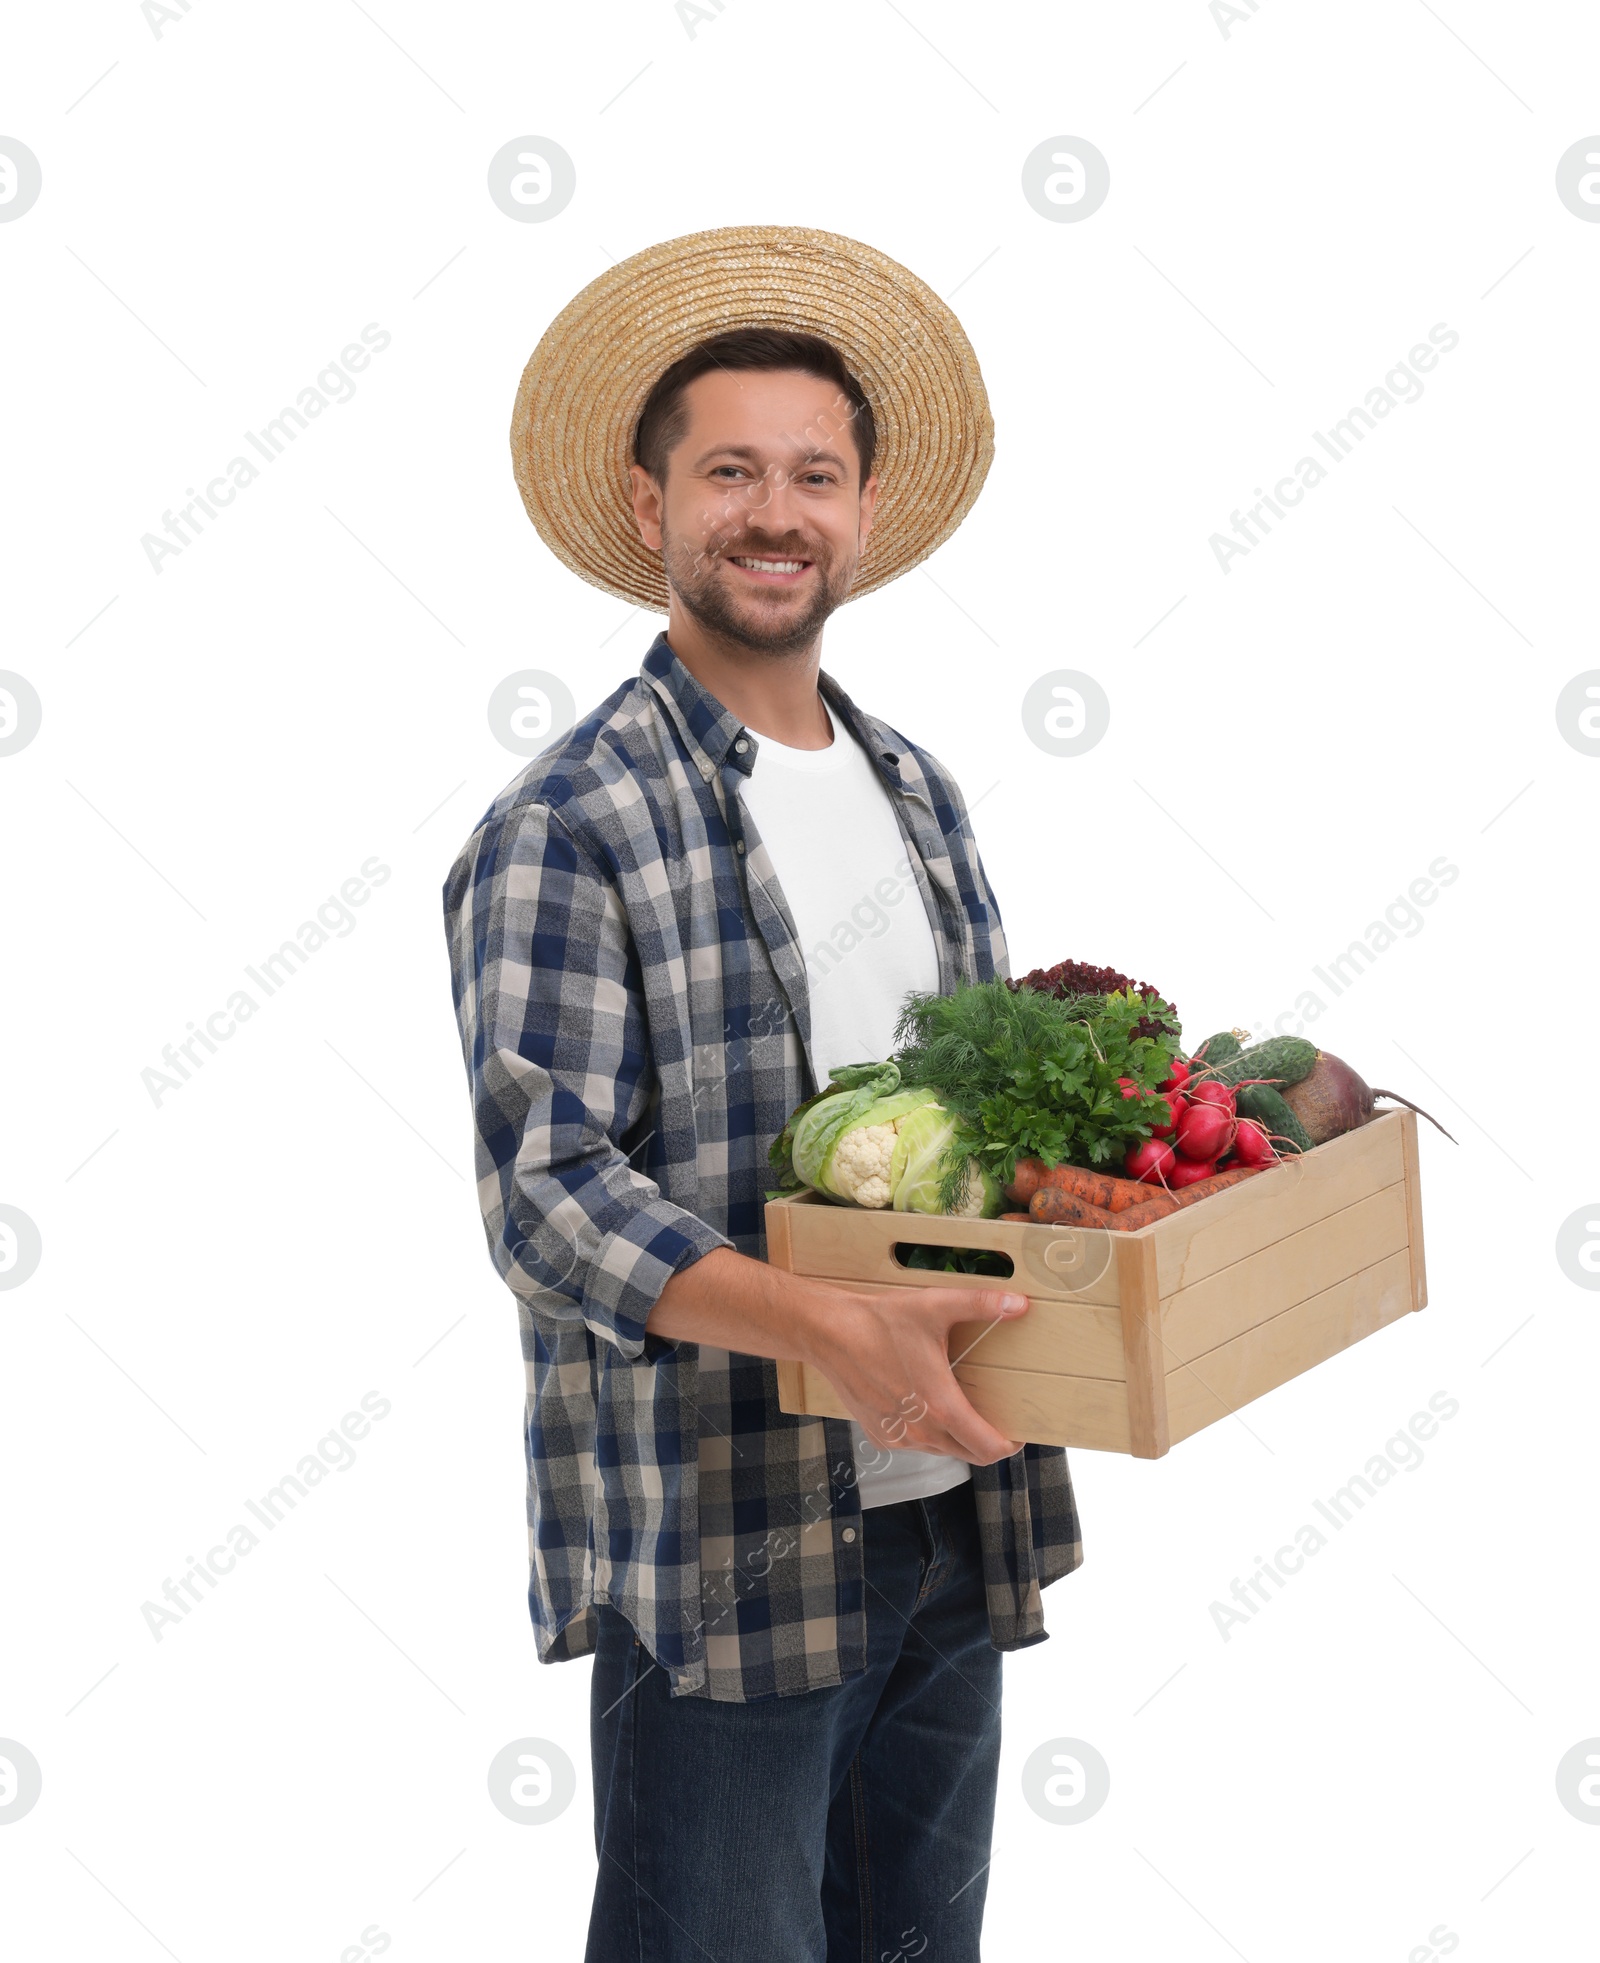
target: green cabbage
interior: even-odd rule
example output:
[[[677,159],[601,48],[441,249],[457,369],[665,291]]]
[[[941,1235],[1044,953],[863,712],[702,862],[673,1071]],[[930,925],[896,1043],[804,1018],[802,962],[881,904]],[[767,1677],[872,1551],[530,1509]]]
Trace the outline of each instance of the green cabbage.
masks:
[[[955,1138],[956,1120],[942,1105],[929,1101],[906,1117],[898,1126],[890,1173],[894,1210],[943,1215],[946,1211],[940,1195]],[[1000,1183],[974,1158],[968,1156],[959,1202],[950,1210],[962,1217],[992,1217],[1001,1211],[1003,1199]]]

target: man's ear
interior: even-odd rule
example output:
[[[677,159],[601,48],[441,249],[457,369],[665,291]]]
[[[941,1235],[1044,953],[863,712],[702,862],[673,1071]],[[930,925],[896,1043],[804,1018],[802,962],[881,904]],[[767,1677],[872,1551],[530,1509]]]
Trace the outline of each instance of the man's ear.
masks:
[[[860,510],[859,533],[861,544],[864,546],[872,528],[875,507],[879,485],[879,478],[875,474],[863,484],[860,496]]]
[[[651,476],[641,465],[630,465],[633,509],[643,543],[649,550],[659,552],[662,548],[661,520],[662,514],[662,491]]]

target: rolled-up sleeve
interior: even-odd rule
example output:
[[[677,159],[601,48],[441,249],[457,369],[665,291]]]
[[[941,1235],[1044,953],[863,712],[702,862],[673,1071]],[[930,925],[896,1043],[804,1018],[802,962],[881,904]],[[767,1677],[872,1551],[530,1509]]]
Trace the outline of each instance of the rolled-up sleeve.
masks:
[[[651,1308],[672,1276],[729,1239],[666,1197],[622,1149],[651,1106],[654,1084],[641,974],[624,910],[614,883],[547,806],[527,803],[487,822],[461,852],[444,886],[444,905],[455,1005],[472,1096],[479,1200],[492,1259],[505,1282],[535,1315],[581,1322],[626,1358],[652,1361],[675,1346],[644,1328]]]

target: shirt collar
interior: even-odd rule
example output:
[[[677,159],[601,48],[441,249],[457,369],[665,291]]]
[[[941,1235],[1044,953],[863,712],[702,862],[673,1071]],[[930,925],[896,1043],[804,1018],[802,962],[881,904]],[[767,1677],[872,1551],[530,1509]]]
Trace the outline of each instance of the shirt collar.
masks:
[[[730,766],[744,775],[750,775],[760,740],[699,683],[679,659],[662,630],[644,658],[641,671],[672,711],[693,760],[708,762],[718,771]],[[862,713],[835,680],[825,672],[819,672],[819,689],[828,705],[874,761],[881,775],[897,789],[903,788],[899,768],[904,745],[889,727]]]

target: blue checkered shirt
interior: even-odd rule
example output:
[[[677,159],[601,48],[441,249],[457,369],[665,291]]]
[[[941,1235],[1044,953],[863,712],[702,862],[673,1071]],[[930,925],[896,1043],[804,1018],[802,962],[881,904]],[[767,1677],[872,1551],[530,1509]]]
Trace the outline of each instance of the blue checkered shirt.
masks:
[[[693,679],[660,635],[638,673],[507,785],[461,848],[443,889],[453,991],[472,1097],[478,1193],[492,1259],[517,1300],[525,1365],[531,1612],[541,1661],[564,1661],[594,1649],[597,1601],[625,1615],[679,1694],[739,1702],[836,1684],[864,1670],[867,1652],[860,1507],[848,1420],[784,1414],[771,1360],[647,1333],[645,1321],[667,1280],[718,1246],[762,1258],[768,1147],[813,1085],[805,964],[778,880],[739,794],[760,742]],[[893,802],[938,946],[941,987],[1007,973],[1002,927],[956,784],[929,755],[860,710],[824,674],[822,694],[874,761]],[[972,1468],[992,1642],[1003,1651],[1045,1640],[1040,1589],[1081,1562],[1077,1514],[1064,1451],[1030,1445],[1009,1461]]]

